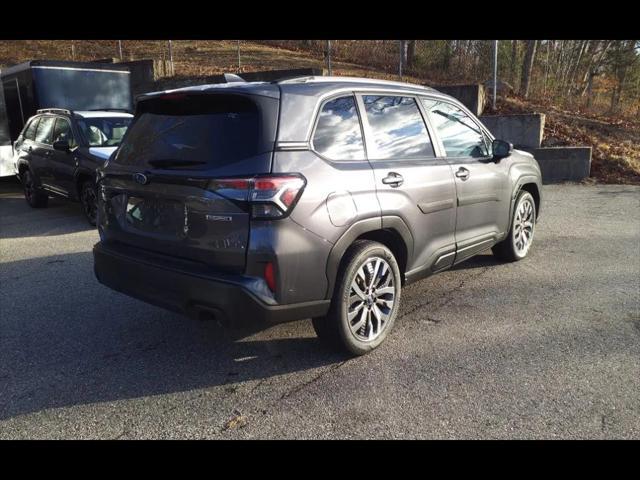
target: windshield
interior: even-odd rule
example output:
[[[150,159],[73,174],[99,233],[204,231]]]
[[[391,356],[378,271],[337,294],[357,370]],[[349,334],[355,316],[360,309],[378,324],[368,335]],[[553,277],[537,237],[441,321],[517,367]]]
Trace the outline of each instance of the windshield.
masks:
[[[77,120],[81,132],[87,143],[91,147],[111,147],[120,145],[122,139],[132,119],[128,117],[109,117],[103,118],[98,117],[94,118],[85,118]]]

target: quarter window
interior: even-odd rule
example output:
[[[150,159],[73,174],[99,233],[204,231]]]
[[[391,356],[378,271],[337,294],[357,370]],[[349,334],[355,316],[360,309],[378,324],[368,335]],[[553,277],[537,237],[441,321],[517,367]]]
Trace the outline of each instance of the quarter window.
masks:
[[[368,156],[374,159],[415,159],[429,157],[434,157],[434,150],[423,120],[415,100],[411,97],[367,95],[363,97],[367,117],[373,137],[373,144],[377,149]]]
[[[333,99],[325,103],[320,113],[313,140],[314,149],[319,153],[332,160],[365,160],[365,155],[361,130],[354,95]]]
[[[47,116],[41,118],[36,130],[35,141],[41,143],[47,144],[51,144],[52,133],[55,117]]]
[[[450,104],[439,100],[423,98],[422,101],[432,123],[442,141],[447,157],[472,157],[476,158],[489,156],[489,153],[485,136],[481,129],[466,113]]]

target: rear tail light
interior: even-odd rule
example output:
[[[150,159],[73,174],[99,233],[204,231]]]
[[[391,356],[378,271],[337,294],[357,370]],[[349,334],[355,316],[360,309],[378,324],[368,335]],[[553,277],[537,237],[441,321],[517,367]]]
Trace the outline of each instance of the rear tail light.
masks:
[[[250,206],[252,217],[258,219],[274,219],[286,217],[295,206],[303,191],[306,183],[303,176],[295,174],[287,174],[285,175],[278,175],[258,176],[250,178],[236,178],[216,179],[209,182],[208,189],[229,199],[239,202],[248,202]]]
[[[265,266],[264,273],[264,278],[267,285],[272,292],[275,293],[276,285],[275,278],[275,274],[274,267],[272,262],[268,262]]]

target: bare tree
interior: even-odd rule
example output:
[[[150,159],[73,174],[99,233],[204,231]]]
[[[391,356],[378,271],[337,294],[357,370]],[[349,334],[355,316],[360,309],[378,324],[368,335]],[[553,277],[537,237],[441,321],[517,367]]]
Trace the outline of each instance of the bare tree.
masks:
[[[537,40],[527,40],[527,48],[523,64],[522,74],[521,78],[520,93],[526,98],[528,98],[531,77],[537,44]]]
[[[415,54],[416,40],[409,40],[407,46],[406,60],[406,64],[409,68],[410,67],[414,65],[415,58]]]
[[[516,83],[516,67],[517,63],[518,45],[518,40],[512,40],[511,60],[510,71],[510,80],[515,87]]]

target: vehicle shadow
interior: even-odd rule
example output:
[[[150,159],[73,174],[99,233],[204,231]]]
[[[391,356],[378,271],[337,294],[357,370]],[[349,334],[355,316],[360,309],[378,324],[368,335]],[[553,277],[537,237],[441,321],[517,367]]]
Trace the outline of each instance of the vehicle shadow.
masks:
[[[483,252],[452,267],[451,269],[452,271],[473,269],[480,268],[490,267],[500,265],[504,263],[504,262],[498,259],[492,254],[491,250],[487,250],[486,252]]]
[[[333,365],[350,357],[330,350],[317,339],[308,320],[273,327],[246,321],[235,327],[222,327],[214,321],[195,320],[144,303],[115,292],[99,284],[93,275],[93,261],[91,251],[2,263],[0,274],[0,352],[0,420],[53,408],[138,398],[248,382]],[[497,264],[491,255],[484,255],[455,266],[455,271]]]
[[[53,408],[164,394],[238,383],[321,367],[345,360],[346,356],[329,350],[318,341],[308,321],[272,327],[248,323],[236,328],[223,328],[213,321],[196,320],[151,306],[110,290],[97,282],[93,275],[93,264],[90,251],[4,263],[0,275],[3,287],[0,296],[0,420]]]
[[[59,198],[50,197],[47,208],[37,209],[31,208],[25,200],[21,185],[13,178],[1,178],[0,183],[0,238],[14,238],[61,235],[90,230],[94,228],[85,220],[79,203]]]

